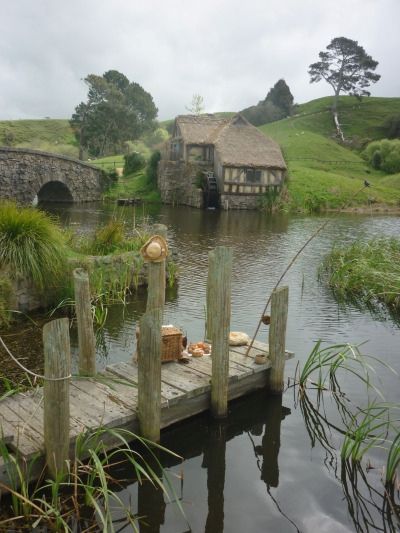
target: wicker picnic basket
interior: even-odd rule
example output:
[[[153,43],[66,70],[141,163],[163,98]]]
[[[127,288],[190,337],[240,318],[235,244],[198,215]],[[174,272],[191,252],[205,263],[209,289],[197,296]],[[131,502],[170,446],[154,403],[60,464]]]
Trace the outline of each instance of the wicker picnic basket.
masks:
[[[162,326],[162,335],[161,358],[161,362],[165,362],[178,360],[182,357],[183,345],[183,335],[180,329],[170,325],[166,326]],[[140,330],[137,326],[136,331],[137,346],[140,338]],[[135,358],[137,361],[137,352]]]
[[[183,336],[182,331],[177,328],[173,326],[162,326],[162,337],[161,362],[172,361],[182,358],[183,343],[182,345]]]

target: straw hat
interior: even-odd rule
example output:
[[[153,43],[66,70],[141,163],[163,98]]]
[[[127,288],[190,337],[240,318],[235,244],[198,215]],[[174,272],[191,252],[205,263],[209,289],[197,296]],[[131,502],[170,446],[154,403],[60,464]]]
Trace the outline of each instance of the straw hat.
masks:
[[[145,261],[156,262],[160,262],[163,260],[165,260],[168,254],[168,246],[166,240],[162,237],[158,235],[154,235],[143,245],[140,251]]]

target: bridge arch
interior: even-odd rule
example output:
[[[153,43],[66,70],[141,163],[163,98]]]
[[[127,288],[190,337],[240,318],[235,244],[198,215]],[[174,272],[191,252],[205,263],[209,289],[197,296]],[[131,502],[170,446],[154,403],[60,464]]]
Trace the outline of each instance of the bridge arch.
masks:
[[[33,150],[4,147],[0,147],[0,198],[13,199],[20,203],[32,204],[36,196],[39,201],[74,202],[87,202],[100,200],[103,191],[107,185],[107,179],[101,170],[91,165],[69,157]]]
[[[70,203],[74,202],[73,196],[67,185],[59,181],[52,180],[45,183],[40,189],[37,193],[37,199],[38,203],[45,202]]]

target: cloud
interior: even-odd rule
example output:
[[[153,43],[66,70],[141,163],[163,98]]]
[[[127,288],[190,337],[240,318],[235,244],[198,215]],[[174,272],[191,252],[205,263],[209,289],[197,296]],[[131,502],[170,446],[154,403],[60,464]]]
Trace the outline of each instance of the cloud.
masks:
[[[285,78],[298,103],[329,94],[331,89],[324,83],[310,85],[307,69],[333,37],[342,35],[357,40],[379,64],[378,70],[383,79],[371,89],[374,95],[395,96],[400,93],[396,52],[399,42],[396,22],[400,17],[400,3],[396,0],[302,0],[283,0],[279,2],[268,0],[204,0],[200,3],[188,0],[150,0],[143,2],[76,0],[45,0],[9,2],[2,0],[2,31],[0,35],[0,118],[70,117],[75,106],[86,97],[86,88],[82,80],[89,73],[101,74],[109,69],[117,69],[141,85],[153,95],[161,119],[169,118],[183,111],[195,92],[204,96],[207,111],[238,110],[261,100],[280,77]]]

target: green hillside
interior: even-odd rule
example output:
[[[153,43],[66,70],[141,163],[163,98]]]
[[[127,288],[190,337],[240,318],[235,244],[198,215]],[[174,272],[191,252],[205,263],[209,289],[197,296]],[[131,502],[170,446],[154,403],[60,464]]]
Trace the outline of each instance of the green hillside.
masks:
[[[60,119],[44,119],[40,120],[30,120],[0,121],[0,145],[11,145],[15,147],[22,147],[58,153],[75,157],[78,155],[78,150],[74,136],[68,120]]]
[[[400,175],[386,175],[369,167],[361,157],[359,149],[352,148],[355,144],[358,148],[370,140],[383,137],[382,125],[386,118],[400,112],[400,98],[366,98],[360,103],[352,97],[342,97],[340,101],[339,114],[345,136],[351,143],[347,146],[339,144],[334,137],[335,131],[330,111],[331,98],[322,98],[299,106],[298,112],[295,116],[259,127],[261,131],[275,139],[281,145],[289,171],[288,196],[287,201],[290,209],[305,209],[311,211],[316,211],[327,208],[336,208],[351,201],[351,205],[378,204],[386,204],[390,206],[400,206]],[[362,186],[366,178],[373,186],[351,198]]]

